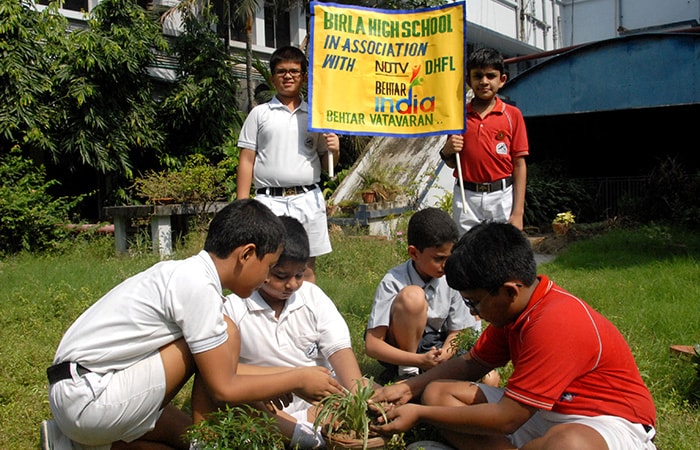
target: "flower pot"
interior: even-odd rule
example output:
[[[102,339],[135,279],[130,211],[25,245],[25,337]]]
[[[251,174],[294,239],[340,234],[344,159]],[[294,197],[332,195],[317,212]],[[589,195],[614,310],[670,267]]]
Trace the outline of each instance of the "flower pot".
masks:
[[[362,197],[364,203],[372,203],[376,202],[376,193],[372,191],[366,191],[361,193]]]
[[[387,440],[381,436],[375,436],[368,439],[366,447],[364,445],[363,439],[359,438],[349,438],[336,434],[331,435],[330,437],[324,434],[324,438],[326,442],[326,448],[329,450],[356,449],[383,449]]]
[[[552,225],[554,233],[558,235],[566,235],[568,232],[570,228],[570,224],[568,223],[556,223],[556,222],[552,224]]]

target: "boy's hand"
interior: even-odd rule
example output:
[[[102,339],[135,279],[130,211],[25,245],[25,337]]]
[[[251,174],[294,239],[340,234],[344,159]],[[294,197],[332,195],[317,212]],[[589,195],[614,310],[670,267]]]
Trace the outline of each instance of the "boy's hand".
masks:
[[[386,412],[387,423],[384,423],[384,419],[381,415],[377,418],[376,422],[371,425],[371,429],[379,433],[389,435],[407,431],[415,426],[419,421],[420,417],[419,413],[422,406],[415,404],[410,403],[397,407],[393,408]]]
[[[462,151],[464,140],[462,135],[449,135],[447,139],[446,143],[443,149],[443,153],[445,156],[449,156],[458,152]]]
[[[421,359],[420,363],[418,365],[424,372],[432,368],[445,361],[443,358],[443,353],[442,349],[438,349],[434,347],[429,350],[429,351],[419,355]]]
[[[386,402],[399,405],[407,403],[412,399],[414,395],[407,382],[398,383],[385,386],[376,390],[370,400],[370,403],[375,403]]]
[[[274,414],[277,410],[281,410],[290,405],[293,400],[293,396],[291,393],[287,393],[271,399],[267,401],[263,402],[264,406],[269,412]]]
[[[322,133],[326,143],[326,147],[335,154],[339,153],[340,148],[339,139],[338,135],[334,133]]]
[[[338,381],[333,378],[327,368],[318,366],[304,367],[296,369],[299,373],[300,387],[293,392],[303,399],[311,403],[318,401],[328,395],[342,392],[343,388]]]

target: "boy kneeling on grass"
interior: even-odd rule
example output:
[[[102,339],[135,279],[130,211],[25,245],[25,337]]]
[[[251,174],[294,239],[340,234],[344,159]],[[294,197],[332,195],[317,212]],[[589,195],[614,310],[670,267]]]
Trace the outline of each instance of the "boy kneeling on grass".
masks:
[[[656,416],[653,400],[640,374],[631,351],[623,336],[611,322],[580,299],[560,288],[544,275],[537,276],[534,255],[529,241],[520,230],[507,223],[482,223],[465,233],[453,250],[445,266],[448,284],[460,292],[471,313],[483,317],[489,324],[468,354],[445,362],[422,374],[400,383],[382,388],[375,393],[373,401],[389,401],[400,405],[387,412],[388,423],[373,426],[376,432],[391,433],[406,431],[419,422],[432,423],[452,446],[459,449],[567,449],[654,450]],[[493,368],[505,366],[511,360],[513,371],[504,389],[473,383]],[[412,398],[421,396],[421,404],[408,403]]]
[[[223,313],[223,289],[229,289],[241,297],[247,297],[268,278],[269,269],[278,261],[285,232],[280,219],[261,203],[248,199],[233,202],[214,216],[202,252],[185,260],[161,262],[119,284],[84,312],[64,334],[51,367],[47,370],[49,381],[49,401],[54,419],[42,423],[42,442],[45,448],[154,449],[172,448],[186,449],[190,446],[182,436],[193,422],[191,417],[169,403],[194,374],[191,404],[194,415],[204,416],[227,403],[236,404],[258,401],[278,401],[291,392],[313,401],[343,389],[324,366],[292,368],[272,374],[238,365],[239,337],[235,324]]]
[[[346,322],[331,299],[314,283],[304,280],[310,252],[308,236],[303,226],[297,219],[287,216],[280,216],[287,233],[284,242],[284,249],[277,263],[271,268],[268,280],[248,298],[240,298],[234,294],[229,295],[224,307],[225,313],[234,320],[241,333],[240,361],[257,367],[263,366],[285,370],[290,367],[319,366],[331,368],[337,380],[350,392],[356,390],[358,381],[364,385],[370,382],[364,379],[352,348],[351,336]],[[291,403],[276,413],[277,417],[288,419],[278,421],[281,433],[291,439],[290,446],[297,449],[324,448],[325,442],[319,430],[314,428],[313,423],[316,418],[315,409],[311,403],[295,395]]]

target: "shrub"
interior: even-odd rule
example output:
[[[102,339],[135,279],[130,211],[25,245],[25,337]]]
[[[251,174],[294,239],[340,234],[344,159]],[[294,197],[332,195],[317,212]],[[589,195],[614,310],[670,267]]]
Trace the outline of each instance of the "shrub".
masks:
[[[697,199],[700,194],[700,172],[692,173],[680,162],[674,158],[668,157],[660,161],[649,174],[649,182],[644,195],[629,199],[624,206],[624,214],[631,219],[642,223],[657,222],[665,222],[679,224],[695,230],[698,226],[698,216],[700,212],[700,207],[697,203]],[[678,190],[677,186],[684,186]]]
[[[553,217],[562,211],[572,211],[581,218],[585,218],[587,209],[592,203],[591,197],[582,183],[568,177],[554,164],[540,164],[528,166],[528,179],[526,193],[526,200],[524,221],[526,226],[545,227],[549,228]]]
[[[133,188],[137,196],[144,198],[148,202],[153,202],[157,199],[169,198],[178,203],[205,203],[220,200],[227,200],[230,196],[230,191],[232,184],[229,174],[229,162],[227,158],[217,165],[211,165],[206,157],[200,154],[195,154],[188,157],[183,168],[178,170],[155,172],[149,172],[145,176],[136,178]]]
[[[48,193],[50,188],[59,184],[55,179],[47,181],[45,168],[34,164],[31,160],[23,157],[17,146],[8,153],[0,157],[0,219],[0,252],[11,253],[22,251],[38,251],[54,249],[70,232],[63,225],[67,224],[70,210],[85,197],[80,196],[71,200],[65,197],[56,198]]]
[[[225,409],[220,410],[209,415],[208,419],[190,427],[187,432],[187,437],[192,441],[196,441],[198,448],[203,450],[214,449],[248,450],[253,449],[263,449],[268,450],[285,449],[283,436],[275,424],[274,418],[259,411],[248,405],[232,406],[227,405]]]

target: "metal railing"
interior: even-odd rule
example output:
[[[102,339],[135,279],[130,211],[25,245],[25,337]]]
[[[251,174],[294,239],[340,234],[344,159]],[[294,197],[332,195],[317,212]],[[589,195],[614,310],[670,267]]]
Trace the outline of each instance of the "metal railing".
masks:
[[[610,218],[620,215],[621,208],[626,200],[638,198],[646,194],[649,181],[649,176],[621,176],[619,177],[602,177],[582,178],[578,179],[585,187],[591,195],[596,211],[600,212],[601,217]]]

